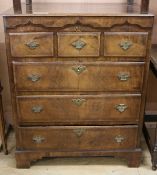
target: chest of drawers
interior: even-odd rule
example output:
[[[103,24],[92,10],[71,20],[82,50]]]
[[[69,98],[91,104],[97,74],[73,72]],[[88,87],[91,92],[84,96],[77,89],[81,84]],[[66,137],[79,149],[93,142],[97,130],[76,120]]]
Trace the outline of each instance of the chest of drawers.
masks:
[[[22,168],[29,167],[31,162],[45,157],[103,156],[110,156],[127,158],[129,167],[137,167],[140,163],[141,154],[140,141],[145,99],[145,95],[149,64],[149,52],[151,41],[151,36],[153,21],[153,15],[147,14],[134,13],[134,5],[131,13],[105,15],[106,11],[115,7],[110,5],[84,5],[83,7],[76,4],[66,8],[60,13],[62,5],[55,4],[51,7],[52,15],[39,15],[35,10],[40,9],[39,5],[35,5],[34,12],[14,14],[4,16],[9,73],[11,89],[15,128],[16,132],[16,160],[18,168]],[[126,7],[122,5],[120,9],[124,12]],[[72,9],[71,13],[66,11],[67,8]],[[88,11],[88,9],[93,9],[93,13]]]

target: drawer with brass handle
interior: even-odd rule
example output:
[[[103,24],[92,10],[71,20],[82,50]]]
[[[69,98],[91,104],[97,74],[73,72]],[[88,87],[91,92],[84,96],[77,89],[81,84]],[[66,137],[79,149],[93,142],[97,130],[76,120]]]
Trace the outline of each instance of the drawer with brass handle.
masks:
[[[132,62],[122,62],[114,63],[116,62],[111,63],[107,62],[85,62],[81,63],[61,62],[46,63],[46,62],[42,63],[36,62],[33,63],[29,62],[25,63],[13,62],[14,76],[14,82],[18,91],[75,91],[73,92],[79,91],[136,91],[140,92],[142,88],[143,82],[144,63],[140,62],[136,63]]]
[[[43,126],[50,122],[52,125],[59,124],[65,124],[69,125],[73,124],[78,125],[78,124],[85,125],[95,124],[96,125],[103,125],[104,123],[109,121],[113,123],[115,122],[128,123],[137,123],[139,120],[139,113],[141,101],[141,94],[105,94],[103,95],[51,95],[47,96],[43,95],[39,96],[17,96],[18,112],[18,120],[21,124],[30,125],[38,125],[40,122]]]
[[[28,76],[28,80],[33,81],[31,82],[36,82],[40,80],[41,76],[38,74],[31,74],[29,75]]]
[[[51,32],[39,32],[33,33],[33,32],[31,33],[10,33],[9,36],[10,40],[11,56],[16,57],[44,57],[53,56],[53,49],[54,51],[53,44],[53,33]]]
[[[33,142],[39,144],[45,141],[45,138],[39,135],[37,135],[33,137],[32,140]]]
[[[32,108],[32,112],[35,113],[39,113],[43,111],[43,107],[39,105],[34,106]]]
[[[61,57],[98,57],[100,53],[100,32],[59,32],[58,35],[58,56]]]
[[[127,60],[127,57],[145,57],[146,55],[146,51],[148,39],[148,33],[146,32],[117,32],[105,32],[104,35],[104,54],[105,56],[109,56],[126,57]]]
[[[138,127],[135,125],[129,125],[127,126],[66,126],[42,127],[19,127],[18,129],[17,136],[18,138],[17,143],[17,147],[20,147],[22,149],[32,150],[36,150],[49,149],[57,151],[62,150],[68,151],[95,150],[104,150],[109,149],[113,150],[120,149],[132,149],[136,148],[137,140]],[[26,138],[24,139],[21,138]]]

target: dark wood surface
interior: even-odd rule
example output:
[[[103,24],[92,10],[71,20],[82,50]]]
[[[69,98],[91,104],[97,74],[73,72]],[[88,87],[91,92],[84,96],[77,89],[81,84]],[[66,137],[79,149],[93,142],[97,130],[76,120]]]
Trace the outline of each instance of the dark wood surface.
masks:
[[[145,112],[146,118],[145,116],[146,120],[154,121],[156,120],[157,122],[157,118],[155,117],[157,114],[157,97],[156,93],[157,83],[157,45],[155,44],[153,44],[151,50],[151,57],[150,68],[148,84],[147,95],[147,100]]]
[[[156,170],[157,168],[157,124],[155,120],[154,121],[152,120],[148,120],[144,123],[144,126],[143,130],[146,141],[151,155],[152,166],[152,170]],[[153,116],[156,117],[157,117],[157,116]]]
[[[21,13],[21,0],[13,0],[13,9],[14,13]]]
[[[156,109],[157,109],[157,106],[152,106],[152,104],[148,102],[146,103],[148,103],[147,106],[148,106],[146,111],[145,112],[145,122],[143,130],[144,132],[145,137],[150,153],[151,153],[152,169],[155,170],[157,169],[157,136],[157,112],[155,111],[149,110],[149,108],[151,109],[152,107]],[[151,54],[151,62],[150,66],[151,70],[156,78],[155,81],[157,81],[157,45],[152,45]],[[152,94],[151,95],[154,93],[156,93],[156,91],[151,91]],[[149,82],[152,83],[154,82]],[[155,102],[154,104],[156,104]]]
[[[151,61],[153,65],[152,66],[154,67],[154,71],[157,72],[157,45],[153,44],[155,45],[152,45],[151,56]],[[156,75],[156,74],[155,73],[155,75]]]
[[[12,14],[4,16],[8,62],[13,109],[14,125],[16,132],[16,162],[18,168],[24,168],[29,167],[31,162],[45,157],[102,156],[112,156],[126,158],[130,167],[139,167],[141,159],[141,139],[145,98],[149,67],[151,37],[153,22],[153,15],[149,14],[141,14],[140,9],[136,6],[132,6],[132,12],[128,11],[125,4],[107,4],[68,4],[68,6],[61,4],[43,5],[33,4],[33,13]],[[69,138],[73,143],[68,146],[66,140]],[[35,12],[35,8],[38,8],[39,12]],[[104,144],[107,138],[108,143]],[[51,140],[53,134],[53,140]]]
[[[3,109],[2,96],[1,95],[2,91],[2,87],[0,82],[0,134],[2,145],[3,150],[5,154],[8,154],[7,145],[6,129],[6,125],[4,117]]]
[[[144,13],[148,13],[149,9],[149,0],[141,0],[141,12]]]

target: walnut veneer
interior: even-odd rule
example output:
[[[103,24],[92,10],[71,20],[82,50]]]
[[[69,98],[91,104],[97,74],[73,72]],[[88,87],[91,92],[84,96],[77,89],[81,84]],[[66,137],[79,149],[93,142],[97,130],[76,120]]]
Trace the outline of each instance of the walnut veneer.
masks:
[[[141,158],[141,150],[140,141],[142,129],[145,97],[149,66],[149,54],[153,22],[153,14],[141,14],[141,8],[135,4],[132,5],[120,4],[35,4],[31,8],[22,6],[20,11],[14,12],[12,8],[4,17],[8,62],[14,119],[14,123],[16,131],[16,160],[18,168],[24,168],[29,167],[31,162],[46,157],[102,156],[112,156],[126,158],[130,167],[139,167]]]

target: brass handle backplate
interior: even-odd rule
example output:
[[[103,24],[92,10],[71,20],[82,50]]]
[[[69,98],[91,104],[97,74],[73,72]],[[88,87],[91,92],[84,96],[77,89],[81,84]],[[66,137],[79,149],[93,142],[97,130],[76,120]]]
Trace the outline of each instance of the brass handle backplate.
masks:
[[[123,41],[119,43],[119,46],[125,51],[129,49],[133,44],[131,41]]]
[[[83,128],[76,128],[78,129],[74,129],[73,131],[77,137],[81,137],[85,132],[85,129]]]
[[[38,106],[33,106],[32,108],[32,112],[37,113],[39,113],[43,111],[43,107],[41,106],[40,106],[36,105]]]
[[[39,136],[35,136],[32,138],[33,142],[37,143],[38,144],[42,143],[45,139],[44,137],[37,135]]]
[[[128,81],[131,76],[130,77],[130,73],[122,72],[117,75],[119,76],[117,76],[120,81]]]
[[[123,112],[128,108],[128,106],[124,104],[119,104],[115,106],[115,109],[120,112],[122,113]]]
[[[73,104],[77,105],[75,106],[80,106],[85,102],[87,101],[84,99],[78,98],[76,99],[72,99]]]
[[[79,50],[83,49],[86,45],[86,43],[80,39],[79,39],[75,41],[70,44],[76,49]]]
[[[76,72],[75,73],[79,74],[78,75],[82,73],[82,72],[86,70],[86,66],[78,65],[80,66],[74,66],[73,65],[72,70]]]
[[[122,143],[125,139],[123,136],[119,135],[114,138],[117,143]]]
[[[34,41],[30,41],[25,44],[29,49],[33,50],[40,46],[40,44],[38,42]]]
[[[32,75],[28,75],[28,80],[31,80],[32,82],[36,82],[40,80],[41,78],[41,76],[36,74],[30,74]]]

